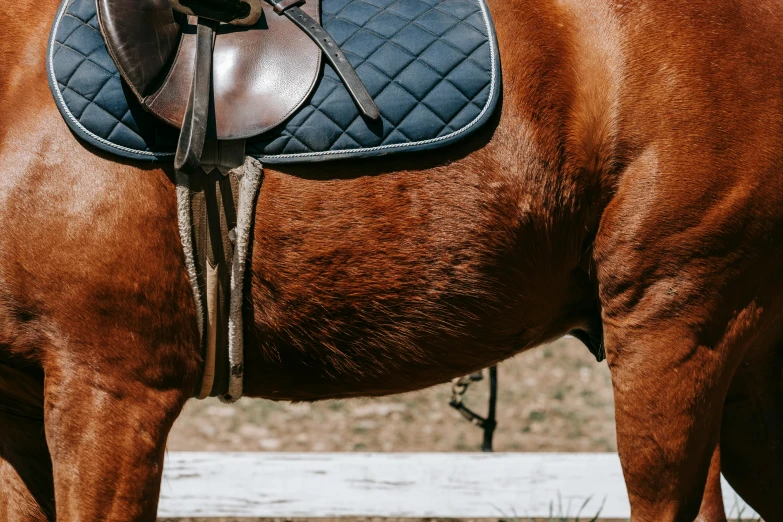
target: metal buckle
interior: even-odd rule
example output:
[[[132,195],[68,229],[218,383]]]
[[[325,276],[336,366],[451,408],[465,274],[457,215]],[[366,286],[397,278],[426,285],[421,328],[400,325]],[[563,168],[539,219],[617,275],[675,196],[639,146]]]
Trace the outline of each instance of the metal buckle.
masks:
[[[487,452],[493,452],[493,437],[495,429],[497,425],[496,416],[497,386],[497,366],[493,366],[489,368],[490,386],[490,393],[487,416],[483,417],[476,413],[465,405],[463,401],[464,396],[468,390],[470,384],[483,380],[483,375],[481,371],[467,376],[452,380],[452,396],[449,405],[454,408],[467,420],[484,431],[484,436],[482,446],[482,451]]]

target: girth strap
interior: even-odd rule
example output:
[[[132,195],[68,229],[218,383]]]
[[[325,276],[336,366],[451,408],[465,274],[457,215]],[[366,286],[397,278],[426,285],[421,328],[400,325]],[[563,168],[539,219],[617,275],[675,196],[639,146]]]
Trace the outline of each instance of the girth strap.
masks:
[[[228,323],[230,292],[230,270],[234,255],[234,246],[230,239],[231,234],[235,234],[236,220],[235,202],[238,195],[238,180],[234,171],[224,175],[218,168],[203,167],[192,174],[190,192],[194,239],[194,256],[198,277],[198,287],[203,297],[205,333],[202,339],[202,349],[204,356],[204,369],[198,398],[227,393],[228,387]]]
[[[194,394],[199,399],[218,395],[226,402],[232,402],[241,397],[244,366],[242,312],[245,267],[248,251],[255,202],[262,175],[261,163],[252,158],[244,158],[244,140],[219,142],[206,141],[200,168],[188,175],[177,171],[177,190],[180,233],[198,314],[202,353],[204,361],[201,381]]]

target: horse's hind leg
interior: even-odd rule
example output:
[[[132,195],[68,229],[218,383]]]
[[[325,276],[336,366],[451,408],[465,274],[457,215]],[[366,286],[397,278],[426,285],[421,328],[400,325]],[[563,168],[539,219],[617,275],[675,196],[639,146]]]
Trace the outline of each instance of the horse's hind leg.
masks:
[[[0,362],[0,520],[10,522],[36,522],[54,519],[54,499],[51,462],[44,434],[41,379]]]
[[[718,445],[722,407],[735,362],[734,355],[738,342],[727,335],[713,347],[701,346],[694,341],[695,337],[680,331],[622,331],[607,327],[606,337],[615,395],[617,422],[618,446],[631,504],[632,521],[686,522],[695,520],[700,510],[707,515],[703,499],[715,493],[709,489],[710,468]],[[713,509],[713,515],[720,517],[719,509]]]
[[[7,414],[0,413],[0,520],[11,522],[38,522],[53,519],[54,511],[54,501],[51,464],[44,437],[43,422]]]
[[[767,522],[783,522],[783,345],[779,344],[772,349],[759,350],[748,353],[731,383],[723,415],[721,432],[722,470],[731,485],[762,517]]]

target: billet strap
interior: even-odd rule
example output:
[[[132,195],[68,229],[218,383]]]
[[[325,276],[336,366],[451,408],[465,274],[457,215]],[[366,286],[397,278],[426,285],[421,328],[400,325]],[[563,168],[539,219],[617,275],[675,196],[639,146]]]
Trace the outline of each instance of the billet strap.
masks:
[[[240,204],[242,178],[244,177],[244,140],[220,142],[209,140],[205,144],[200,168],[188,175],[177,171],[180,232],[200,320],[201,351],[204,361],[201,381],[195,392],[197,398],[227,395],[232,381],[230,324],[237,321],[232,315],[234,265],[236,258],[241,257],[235,247],[238,220],[237,209]],[[236,398],[241,396],[241,384]],[[186,183],[185,191],[181,186]]]
[[[185,112],[182,124],[174,163],[175,169],[189,174],[195,172],[199,165],[205,142],[211,102],[211,81],[214,39],[217,22],[205,19],[199,18],[197,25],[196,50],[193,77]]]
[[[372,120],[377,120],[381,117],[379,110],[365,86],[335,40],[329,34],[320,24],[298,7],[306,2],[302,0],[266,0],[279,15],[284,15],[292,21],[317,44],[342,81],[357,106],[363,115]]]

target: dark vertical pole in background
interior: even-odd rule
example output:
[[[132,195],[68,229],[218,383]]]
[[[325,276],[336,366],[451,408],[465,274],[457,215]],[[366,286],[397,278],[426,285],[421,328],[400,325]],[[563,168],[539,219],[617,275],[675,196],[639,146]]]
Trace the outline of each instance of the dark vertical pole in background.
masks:
[[[490,391],[488,413],[484,425],[484,437],[482,447],[483,452],[493,452],[493,437],[496,426],[496,410],[498,379],[498,370],[496,365],[489,368],[489,378]]]

